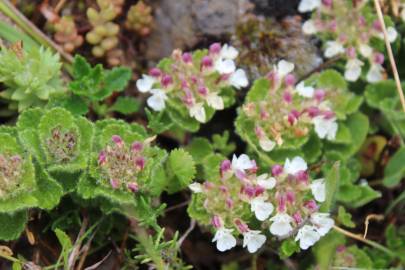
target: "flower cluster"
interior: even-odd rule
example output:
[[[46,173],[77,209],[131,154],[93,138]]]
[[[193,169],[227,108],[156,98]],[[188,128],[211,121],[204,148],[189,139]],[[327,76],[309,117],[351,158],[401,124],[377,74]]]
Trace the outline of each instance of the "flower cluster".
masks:
[[[300,157],[296,157],[291,160],[287,159],[284,166],[274,165],[271,169],[271,173],[257,174],[258,168],[255,161],[250,159],[247,155],[243,154],[238,157],[234,156],[232,161],[227,160],[223,161],[220,167],[220,180],[216,182],[207,181],[202,184],[194,183],[190,185],[190,189],[197,195],[202,197],[201,201],[204,208],[211,218],[211,223],[216,231],[213,241],[217,246],[218,250],[223,251],[230,249],[236,245],[235,235],[243,234],[243,245],[252,253],[257,251],[266,241],[266,235],[260,230],[252,230],[248,224],[254,214],[257,220],[261,222],[261,228],[268,228],[271,234],[280,238],[291,237],[295,235],[295,240],[299,242],[301,248],[306,249],[316,242],[332,228],[334,221],[330,218],[328,213],[320,213],[318,203],[326,200],[325,179],[310,180],[306,162]]]
[[[20,179],[22,174],[22,167],[23,163],[20,155],[11,155],[7,153],[1,153],[0,156],[0,197],[9,192],[14,190],[19,184]]]
[[[77,156],[78,146],[78,135],[74,130],[66,131],[63,130],[62,126],[57,126],[51,130],[51,135],[46,141],[47,150],[55,162],[58,163],[68,162],[72,160]]]
[[[125,189],[136,193],[140,188],[136,178],[145,167],[147,161],[143,152],[149,143],[148,141],[142,142],[138,141],[134,141],[131,146],[127,146],[120,136],[114,134],[111,139],[111,143],[104,148],[99,154],[98,159],[98,164],[102,171],[103,178],[104,182],[102,184],[110,186],[114,189]]]
[[[224,100],[221,95],[222,90],[226,87],[232,86],[238,89],[248,86],[248,81],[245,72],[241,69],[236,68],[234,60],[238,55],[238,51],[234,48],[226,44],[222,46],[218,43],[214,43],[210,47],[208,51],[198,51],[193,54],[186,52],[184,53],[179,50],[175,50],[172,54],[171,58],[165,61],[165,67],[151,69],[149,75],[145,75],[140,79],[136,83],[138,90],[143,93],[150,93],[153,95],[148,98],[147,103],[149,107],[156,111],[160,111],[164,110],[167,104],[179,103],[181,107],[187,108],[189,116],[203,123],[207,121],[207,109],[221,110],[224,109]]]
[[[242,108],[242,112],[250,122],[254,124],[255,133],[261,149],[267,152],[272,151],[275,147],[283,145],[285,141],[289,141],[306,136],[313,125],[319,138],[324,139],[331,140],[335,139],[338,127],[330,99],[334,95],[333,91],[325,91],[325,89],[317,89],[311,86],[307,86],[303,81],[295,86],[295,78],[291,73],[294,68],[294,64],[281,60],[267,76],[264,80],[265,84],[259,84],[259,86],[253,86],[252,92],[249,96],[256,95],[261,98],[253,99],[249,98]]]
[[[327,58],[331,58],[339,55],[346,60],[345,71],[345,78],[349,81],[356,81],[361,75],[363,67],[367,61],[369,66],[366,77],[368,82],[373,83],[384,79],[384,56],[382,52],[372,46],[374,38],[383,40],[384,36],[382,26],[376,16],[371,13],[366,0],[353,1],[339,0],[301,0],[298,8],[300,12],[307,12],[315,10],[311,19],[307,21],[303,24],[303,32],[307,34],[318,34],[333,38],[325,43],[326,47],[323,55]],[[394,42],[398,35],[396,30],[392,26],[387,28],[389,42]]]

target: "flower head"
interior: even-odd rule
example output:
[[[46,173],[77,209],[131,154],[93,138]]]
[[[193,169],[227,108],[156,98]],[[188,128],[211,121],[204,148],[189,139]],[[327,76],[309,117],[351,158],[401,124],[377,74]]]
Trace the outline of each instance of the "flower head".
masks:
[[[265,235],[261,234],[260,231],[256,230],[250,230],[243,234],[243,247],[247,247],[247,248],[250,253],[254,253],[263,246],[263,245],[266,241],[266,239]]]
[[[216,246],[219,251],[223,252],[228,250],[236,246],[236,239],[232,234],[232,229],[227,229],[223,227],[217,230],[213,239],[212,242],[216,242]]]

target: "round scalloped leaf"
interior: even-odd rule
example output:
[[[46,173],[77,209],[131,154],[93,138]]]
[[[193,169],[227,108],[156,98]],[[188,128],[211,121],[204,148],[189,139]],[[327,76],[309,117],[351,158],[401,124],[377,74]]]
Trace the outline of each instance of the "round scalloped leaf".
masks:
[[[37,189],[34,194],[38,201],[38,207],[45,209],[51,209],[58,205],[61,197],[63,196],[63,190],[62,186],[58,183],[37,163],[35,163],[35,167],[37,184]]]
[[[31,129],[35,130],[38,128],[38,124],[40,120],[44,113],[43,109],[39,108],[32,108],[24,111],[19,115],[16,125],[19,131],[27,129]]]
[[[23,210],[24,211],[20,211],[13,213],[0,213],[0,239],[4,241],[8,241],[13,240],[19,238],[19,237],[24,230],[25,226],[28,221],[28,215],[27,211]]]
[[[176,125],[181,128],[187,130],[191,132],[195,132],[199,130],[200,126],[200,123],[196,120],[190,117],[188,111],[185,107],[181,105],[182,106],[175,106],[177,107],[172,106],[168,106],[167,105],[166,110],[169,116]]]
[[[191,201],[188,206],[187,211],[188,215],[193,219],[197,220],[199,224],[203,224],[206,225],[210,224],[211,217],[204,207],[203,208],[205,198],[200,194],[196,193],[192,194],[192,198]]]
[[[170,154],[167,163],[167,171],[169,179],[168,182],[168,189],[167,187],[169,193],[173,193],[179,191],[184,188],[188,186],[191,182],[196,173],[195,163],[192,157],[189,153],[182,149],[174,149]]]

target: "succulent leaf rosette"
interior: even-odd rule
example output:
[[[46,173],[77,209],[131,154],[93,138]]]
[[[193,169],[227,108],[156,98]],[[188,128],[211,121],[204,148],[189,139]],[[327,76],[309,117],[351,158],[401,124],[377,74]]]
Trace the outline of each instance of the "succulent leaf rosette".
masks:
[[[348,115],[354,113],[362,102],[361,98],[347,91],[347,86],[344,80],[336,71],[325,71],[297,84],[295,78],[291,73],[294,68],[294,64],[281,60],[266,77],[255,81],[247,96],[246,101],[240,110],[236,123],[236,129],[238,133],[256,152],[267,153],[271,159],[280,161],[280,157],[293,154],[306,155],[312,162],[320,153],[321,139],[326,142],[337,143],[349,143],[342,138],[349,132],[338,120],[345,121]]]
[[[385,71],[383,67],[384,59],[384,48],[383,44],[384,36],[381,25],[371,5],[369,5],[367,0],[354,1],[338,0],[301,0],[298,9],[301,12],[308,12],[313,11],[312,17],[303,24],[303,32],[310,35],[315,34],[325,41],[324,56],[330,58],[338,56],[345,60],[345,78],[349,81],[357,81],[363,73],[367,82],[374,83],[385,79]],[[392,22],[389,17],[385,17],[385,22],[387,25],[388,40],[393,43],[397,38],[398,34],[394,27]],[[367,69],[367,73],[362,71]]]
[[[218,43],[213,43],[208,50],[202,50],[191,53],[175,50],[170,58],[165,59],[161,61],[157,68],[150,69],[149,75],[144,75],[136,83],[138,90],[143,93],[150,93],[151,95],[147,100],[147,105],[155,111],[167,111],[171,119],[180,127],[187,130],[196,131],[199,127],[199,123],[204,123],[211,119],[216,110],[221,110],[229,106],[233,103],[233,88],[239,89],[248,86],[248,81],[245,72],[241,69],[236,68],[234,60],[238,55],[238,51],[234,48],[226,44],[222,46]]]
[[[133,124],[128,124],[122,121],[114,120],[105,120],[96,123],[97,131],[93,153],[91,155],[90,165],[88,174],[83,176],[80,181],[78,191],[85,198],[90,198],[101,196],[107,198],[116,203],[129,203],[134,202],[134,196],[142,194],[157,195],[165,188],[165,174],[163,168],[163,162],[167,157],[167,153],[163,150],[151,145],[154,138],[148,137],[144,129],[140,126]]]
[[[29,107],[39,106],[43,106],[52,94],[59,92],[63,92],[63,88],[60,79],[60,70],[62,65],[57,54],[53,54],[50,49],[38,48],[34,48],[25,51],[21,48],[10,49],[2,47],[0,51],[0,82],[6,86],[6,90],[0,93],[1,97],[10,101],[9,107],[21,111]]]
[[[306,162],[299,156],[292,159],[286,159],[284,166],[278,164],[274,165],[268,173],[258,174],[258,168],[255,161],[250,159],[247,155],[243,154],[238,157],[234,155],[232,161],[226,160],[221,163],[219,177],[206,181],[202,184],[195,182],[189,186],[193,193],[193,198],[188,210],[190,215],[203,225],[211,224],[215,231],[215,235],[213,239],[219,251],[226,251],[237,245],[237,236],[242,235],[243,239],[243,246],[247,248],[249,252],[254,253],[266,242],[266,236],[267,232],[280,239],[294,238],[298,243],[301,249],[307,249],[314,244],[331,229],[335,221],[329,217],[329,213],[320,212],[320,204],[326,201],[326,182],[324,178],[313,180],[310,176]]]

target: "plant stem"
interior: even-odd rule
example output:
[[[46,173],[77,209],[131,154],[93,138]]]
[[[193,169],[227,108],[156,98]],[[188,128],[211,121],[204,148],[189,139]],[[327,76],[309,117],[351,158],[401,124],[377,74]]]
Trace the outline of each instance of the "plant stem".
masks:
[[[390,42],[388,39],[388,35],[381,8],[379,1],[380,0],[374,0],[375,8],[377,12],[378,18],[383,30],[384,38],[385,43],[391,66],[396,84],[402,107],[402,108],[405,113],[405,99],[400,80],[398,72],[391,47]]]
[[[366,239],[361,236],[362,235],[355,234],[351,232],[345,230],[335,225],[334,224],[333,229],[342,234],[346,236],[362,242],[371,246],[385,253],[391,257],[397,257],[399,256],[389,249],[371,240]]]

